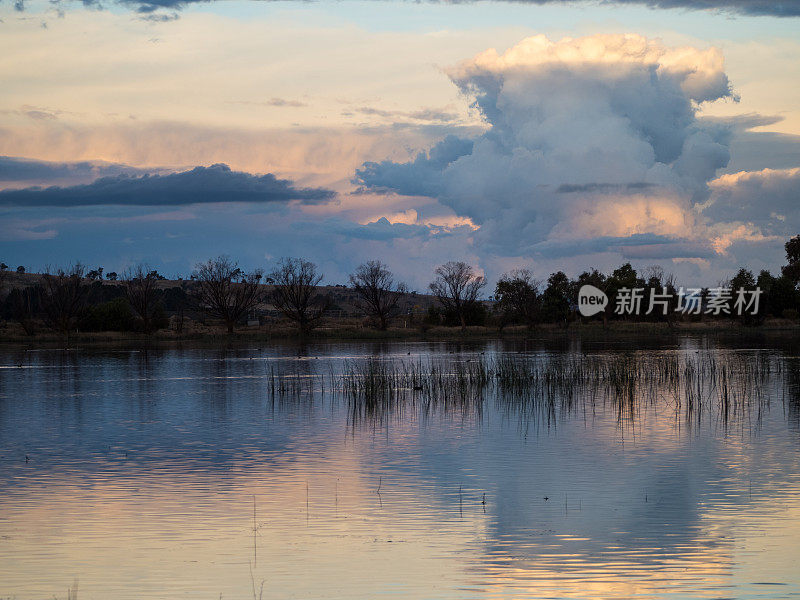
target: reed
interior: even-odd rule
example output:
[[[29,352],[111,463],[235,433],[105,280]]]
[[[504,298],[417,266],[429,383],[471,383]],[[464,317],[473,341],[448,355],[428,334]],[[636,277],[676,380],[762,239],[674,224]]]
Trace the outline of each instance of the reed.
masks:
[[[334,397],[347,403],[353,422],[368,419],[382,419],[411,408],[419,408],[426,414],[433,410],[478,412],[488,400],[525,415],[553,419],[561,412],[609,407],[615,410],[620,421],[631,421],[643,409],[666,402],[673,404],[676,416],[689,424],[699,423],[704,415],[712,415],[726,425],[733,422],[758,423],[765,408],[769,406],[770,392],[785,367],[781,361],[768,353],[724,353],[712,351],[674,351],[658,353],[581,354],[577,353],[546,354],[438,355],[412,361],[378,357],[348,360],[339,371],[330,366],[327,373],[270,373],[270,392],[273,398],[292,398],[328,389]]]

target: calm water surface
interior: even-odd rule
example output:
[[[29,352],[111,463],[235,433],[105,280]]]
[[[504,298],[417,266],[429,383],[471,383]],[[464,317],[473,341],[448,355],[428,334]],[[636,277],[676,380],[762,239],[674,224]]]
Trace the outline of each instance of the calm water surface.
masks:
[[[756,390],[732,380],[736,410],[721,412],[718,389],[707,390],[705,408],[686,415],[687,391],[658,385],[632,390],[628,411],[607,395],[582,392],[545,407],[490,386],[459,401],[428,402],[415,390],[399,390],[391,402],[368,406],[336,389],[337,377],[355,365],[472,364],[508,356],[596,363],[621,357],[616,345],[580,343],[360,344],[204,349],[36,351],[0,350],[0,598],[39,599],[65,598],[71,585],[83,599],[262,598],[800,598],[800,360],[792,344],[732,344],[689,338],[628,351],[626,361],[733,361],[733,375],[760,364]],[[276,393],[276,379],[288,387]]]

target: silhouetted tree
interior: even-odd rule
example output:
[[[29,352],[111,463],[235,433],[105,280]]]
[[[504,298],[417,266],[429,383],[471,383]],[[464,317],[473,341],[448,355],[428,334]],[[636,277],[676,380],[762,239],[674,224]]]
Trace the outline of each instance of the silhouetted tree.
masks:
[[[542,308],[543,314],[548,321],[562,323],[566,326],[570,315],[570,309],[571,287],[570,280],[564,272],[559,271],[550,275],[547,287],[543,293],[542,298]]]
[[[518,269],[503,274],[496,285],[495,291],[496,309],[500,312],[501,327],[507,323],[523,323],[531,327],[537,323],[540,317],[541,307],[541,296],[539,288],[540,284],[533,277],[532,273],[526,269]]]
[[[755,278],[752,272],[746,268],[742,267],[730,281],[730,287],[734,292],[740,288],[747,289],[747,290],[754,289],[756,284]]]
[[[85,269],[79,262],[66,270],[60,268],[52,272],[49,267],[42,276],[41,306],[45,315],[45,320],[48,326],[69,338],[70,334],[75,328],[86,306],[86,301],[89,289],[83,278]]]
[[[8,267],[4,263],[0,263],[0,298],[2,298],[6,281],[8,277]]]
[[[467,323],[466,316],[468,305],[476,302],[480,292],[486,284],[484,277],[477,275],[471,266],[463,262],[455,262],[451,261],[439,266],[435,271],[436,277],[429,287],[431,291],[437,298],[446,311],[453,310],[458,316],[462,330],[466,330]]]
[[[117,273],[112,271],[113,272],[110,272],[106,273],[106,279],[109,281],[115,281],[119,278]]]
[[[103,267],[99,267],[96,269],[91,270],[86,273],[86,278],[90,281],[102,280],[103,271]]]
[[[351,286],[360,299],[359,308],[366,314],[375,318],[381,330],[385,330],[388,324],[388,320],[399,313],[398,303],[402,294],[406,293],[406,288],[403,283],[395,284],[391,271],[379,261],[370,261],[359,266],[349,278]]]
[[[767,270],[762,270],[759,275],[757,281],[757,285],[762,291],[762,310],[765,315],[768,314],[778,317],[786,316],[785,314],[791,315],[792,311],[796,311],[800,298],[800,292],[797,291],[794,284],[789,278],[784,275],[777,277],[772,276]]]
[[[671,328],[677,315],[678,299],[674,274],[666,273],[661,265],[650,265],[643,270],[644,286],[642,312],[643,316],[652,320],[666,321]]]
[[[785,245],[787,261],[787,265],[782,268],[783,275],[789,279],[796,287],[800,281],[800,235],[792,237]]]
[[[152,332],[156,316],[162,311],[158,301],[157,273],[145,265],[139,264],[126,271],[123,276],[125,294],[131,308],[141,321],[143,331],[148,334]]]
[[[581,286],[590,285],[602,291],[607,293],[608,283],[608,279],[605,274],[593,268],[589,271],[585,271],[579,275],[577,279],[572,284],[572,289],[570,293],[570,300],[573,301],[577,300]],[[604,311],[600,312],[596,318],[602,318],[604,326],[607,324],[609,315],[613,310],[613,306],[607,305]]]
[[[292,258],[283,258],[269,276],[274,283],[274,289],[272,293],[272,302],[276,308],[286,318],[296,323],[302,333],[306,333],[318,324],[328,304],[326,299],[317,294],[316,287],[322,279],[323,275],[317,272],[317,266],[313,263],[302,259]]]
[[[6,300],[11,318],[20,324],[27,335],[34,335],[36,331],[36,326],[35,317],[41,310],[41,298],[42,290],[41,286],[30,286],[24,288],[14,289],[10,292]]]
[[[609,306],[605,311],[610,313],[610,316],[619,317],[615,312],[618,301],[619,290],[624,288],[628,289],[645,288],[645,282],[638,276],[637,272],[630,263],[626,263],[613,271],[611,275],[605,280],[605,292],[609,299]],[[621,318],[627,318],[624,314]]]
[[[17,267],[16,272],[19,274],[24,274],[26,271],[25,267],[21,265]]]
[[[739,315],[736,306],[737,297],[740,289],[751,292],[756,289],[757,285],[756,279],[751,271],[742,267],[730,281],[729,286],[731,290],[731,298],[729,302],[729,313],[732,319],[739,317],[744,324],[749,325],[753,325],[760,324],[763,320],[764,314],[763,297],[759,299],[759,313],[754,315],[750,310]]]
[[[197,282],[194,292],[197,303],[210,314],[225,321],[228,333],[232,333],[236,324],[251,310],[260,302],[259,284],[263,272],[259,269],[249,273],[243,271],[230,257],[221,256],[196,265],[193,277]],[[147,276],[157,280],[160,276],[156,272]]]
[[[175,329],[177,333],[182,333],[185,321],[185,313],[190,304],[190,298],[186,290],[190,287],[187,281],[181,281],[179,286],[171,287],[164,290],[163,297],[163,302],[166,309],[175,314]]]

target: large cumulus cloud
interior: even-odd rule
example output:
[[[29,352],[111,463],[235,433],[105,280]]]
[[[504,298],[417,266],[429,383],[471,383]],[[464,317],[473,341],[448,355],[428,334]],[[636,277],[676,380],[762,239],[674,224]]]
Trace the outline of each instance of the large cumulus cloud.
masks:
[[[449,70],[449,76],[462,92],[469,95],[489,126],[486,132],[474,140],[447,139],[408,163],[367,163],[356,172],[355,181],[365,189],[434,197],[480,227],[475,241],[488,251],[508,255],[532,253],[546,241],[550,252],[572,240],[597,239],[593,247],[602,252],[604,238],[618,246],[626,236],[652,234],[689,242],[698,236],[700,224],[695,206],[709,199],[709,183],[729,159],[730,128],[697,120],[698,105],[733,96],[718,49],[672,48],[637,35],[601,35],[554,42],[541,35],[527,38],[501,55],[492,48]],[[682,244],[680,256],[692,245]]]
[[[210,203],[237,202],[259,203],[284,202],[295,200],[308,204],[328,201],[334,197],[334,192],[323,188],[297,188],[291,181],[277,178],[273,174],[259,175],[233,171],[225,164],[216,164],[209,167],[199,167],[179,173],[134,175],[124,174],[99,178],[88,184],[61,187],[55,186],[45,188],[39,187],[0,191],[0,206],[17,206],[21,207],[52,206],[128,205],[135,206],[168,206]]]

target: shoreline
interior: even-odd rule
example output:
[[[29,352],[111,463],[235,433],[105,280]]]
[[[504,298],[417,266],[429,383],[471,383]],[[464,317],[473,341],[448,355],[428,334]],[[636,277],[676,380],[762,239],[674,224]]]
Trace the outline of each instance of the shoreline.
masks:
[[[169,330],[162,330],[149,335],[129,332],[85,332],[70,336],[67,348],[114,346],[162,346],[175,344],[222,347],[250,342],[273,344],[291,343],[358,342],[397,342],[408,341],[443,342],[505,340],[550,340],[581,339],[591,341],[637,339],[647,336],[656,336],[661,338],[693,336],[732,337],[769,337],[800,336],[800,323],[784,320],[777,320],[757,326],[747,326],[737,323],[693,322],[676,324],[671,327],[665,323],[611,323],[604,327],[602,323],[572,323],[567,328],[549,324],[531,328],[523,326],[507,327],[500,331],[497,327],[473,326],[464,331],[457,327],[397,328],[381,330],[350,326],[320,327],[303,336],[299,331],[289,328],[258,327],[244,328],[229,334],[221,328],[210,328],[178,334]],[[50,332],[31,335],[3,333],[0,337],[0,348],[50,349],[64,347],[67,341],[63,336]]]

